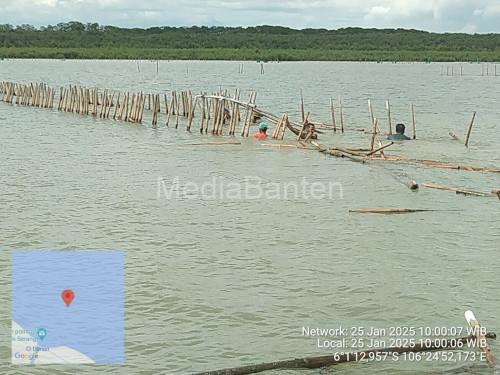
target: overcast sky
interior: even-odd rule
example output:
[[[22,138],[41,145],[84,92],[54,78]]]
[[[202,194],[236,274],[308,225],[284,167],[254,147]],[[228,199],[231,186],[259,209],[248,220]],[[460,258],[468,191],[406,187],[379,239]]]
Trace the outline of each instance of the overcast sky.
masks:
[[[319,27],[333,29],[350,26],[388,28],[402,27],[442,32],[500,32],[500,0],[294,0],[105,0],[0,0],[0,23],[18,24],[27,23],[39,26],[73,20],[128,27],[211,25],[238,26],[261,25],[279,25],[297,28],[314,28]]]

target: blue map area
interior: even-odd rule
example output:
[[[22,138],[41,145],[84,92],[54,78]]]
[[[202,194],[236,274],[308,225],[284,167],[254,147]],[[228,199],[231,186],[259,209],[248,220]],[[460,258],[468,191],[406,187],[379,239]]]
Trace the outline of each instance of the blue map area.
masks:
[[[12,256],[12,319],[26,330],[35,331],[43,327],[48,335],[42,340],[37,340],[39,344],[48,347],[66,346],[82,353],[97,363],[119,364],[124,362],[124,254],[120,251],[13,251]],[[74,299],[68,308],[62,299],[61,292],[68,289],[74,291]]]

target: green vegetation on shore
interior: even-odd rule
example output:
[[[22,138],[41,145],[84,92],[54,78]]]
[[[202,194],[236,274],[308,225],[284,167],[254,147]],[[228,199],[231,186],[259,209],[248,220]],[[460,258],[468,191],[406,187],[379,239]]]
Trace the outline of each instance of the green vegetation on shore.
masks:
[[[37,29],[29,25],[16,26],[0,25],[0,58],[55,58],[78,59],[166,59],[221,60],[270,60],[293,61],[307,60],[368,61],[500,61],[500,34],[439,34],[415,30],[393,29],[371,29],[349,28],[336,30],[316,29],[297,30],[281,27],[264,26],[244,28],[206,27],[175,28],[169,27],[157,27],[146,29],[129,29],[72,22]]]

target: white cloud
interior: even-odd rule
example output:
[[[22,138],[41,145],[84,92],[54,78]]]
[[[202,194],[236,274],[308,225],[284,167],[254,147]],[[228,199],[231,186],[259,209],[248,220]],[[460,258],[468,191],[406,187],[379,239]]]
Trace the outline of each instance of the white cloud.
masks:
[[[18,24],[29,23],[37,26],[75,20],[83,22],[95,22],[120,26],[132,26],[143,27],[165,25],[177,26],[194,24],[240,26],[268,24],[288,26],[297,28],[312,27],[336,28],[349,26],[394,28],[399,27],[424,29],[434,31],[500,32],[500,5],[497,0],[314,0],[252,0],[90,0],[0,0],[0,23]]]

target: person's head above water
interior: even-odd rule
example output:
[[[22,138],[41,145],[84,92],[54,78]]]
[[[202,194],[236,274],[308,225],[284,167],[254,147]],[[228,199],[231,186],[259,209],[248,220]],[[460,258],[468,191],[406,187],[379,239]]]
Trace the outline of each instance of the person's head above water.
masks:
[[[260,121],[259,128],[259,132],[265,133],[267,132],[268,126],[263,120],[261,123]]]
[[[405,125],[401,123],[398,123],[396,126],[396,133],[399,134],[404,134],[405,132]]]

